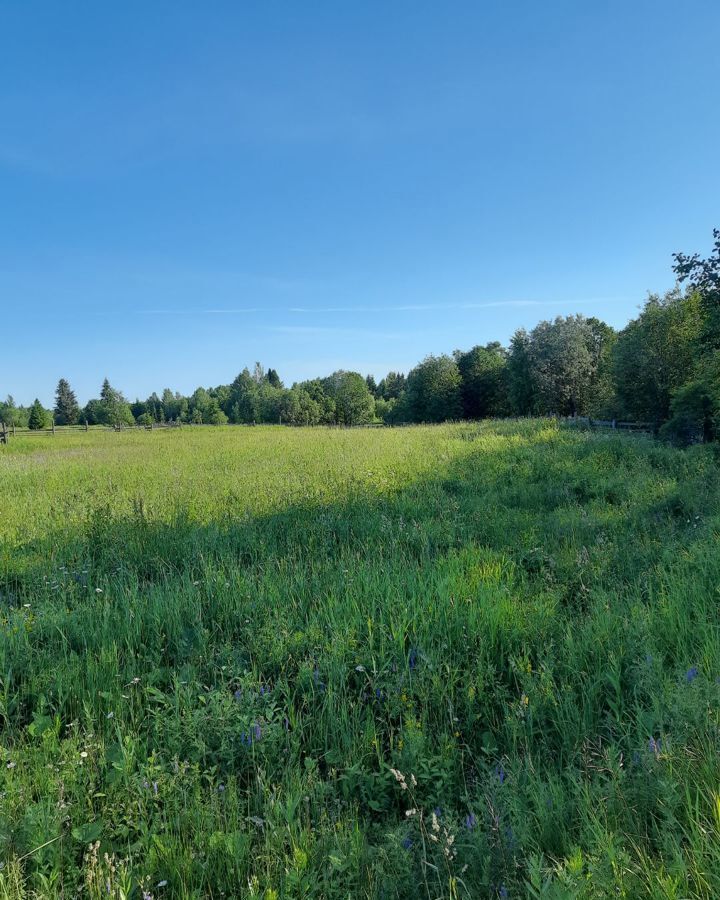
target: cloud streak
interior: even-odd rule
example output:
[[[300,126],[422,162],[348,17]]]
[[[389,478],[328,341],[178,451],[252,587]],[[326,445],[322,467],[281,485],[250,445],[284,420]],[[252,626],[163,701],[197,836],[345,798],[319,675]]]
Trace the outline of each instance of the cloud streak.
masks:
[[[594,304],[619,302],[621,298],[592,298],[588,299],[541,300],[531,299],[504,300],[480,302],[418,303],[374,305],[363,304],[338,306],[243,307],[225,308],[148,309],[137,312],[148,315],[219,315],[250,314],[267,312],[296,314],[301,315],[345,313],[351,314],[366,313],[411,312],[458,310],[478,310],[496,308],[525,308],[559,306],[570,304],[574,307]]]

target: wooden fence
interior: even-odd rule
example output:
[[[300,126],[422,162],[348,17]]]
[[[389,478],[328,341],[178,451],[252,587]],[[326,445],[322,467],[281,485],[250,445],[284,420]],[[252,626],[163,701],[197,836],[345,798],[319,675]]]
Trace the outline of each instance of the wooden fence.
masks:
[[[570,426],[592,428],[605,428],[613,430],[621,430],[642,433],[651,433],[656,431],[651,423],[633,422],[613,420],[603,420],[586,417],[574,416],[576,417],[568,417],[563,420]]]
[[[159,429],[189,427],[216,427],[197,423],[183,423],[179,421],[172,421],[159,423],[127,425],[128,424],[89,426],[87,422],[79,425],[68,425],[60,426],[53,423],[51,427],[43,429],[30,429],[0,422],[0,444],[8,444],[10,437],[65,434],[96,430],[120,432],[124,431],[145,430],[150,431]],[[649,423],[594,419],[580,416],[570,417],[550,416],[570,427],[617,430],[636,433],[654,433],[656,429]],[[389,426],[382,423],[373,423],[368,425],[355,427],[373,428],[392,427],[412,427],[412,423],[397,423],[397,425]],[[347,426],[329,426],[342,429]]]
[[[38,436],[42,435],[53,436],[57,434],[68,434],[86,432],[90,430],[113,431],[154,430],[168,428],[177,428],[182,426],[182,422],[171,422],[129,425],[125,424],[113,425],[97,425],[91,426],[86,422],[82,424],[61,426],[54,423],[49,427],[41,429],[31,429],[27,427],[20,427],[13,424],[9,425],[0,421],[0,444],[8,444],[11,437],[30,436]]]

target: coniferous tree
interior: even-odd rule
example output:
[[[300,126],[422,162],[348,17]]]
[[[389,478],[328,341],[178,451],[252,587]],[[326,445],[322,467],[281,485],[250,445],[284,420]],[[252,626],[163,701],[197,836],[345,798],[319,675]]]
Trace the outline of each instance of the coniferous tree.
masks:
[[[61,425],[69,425],[76,424],[79,418],[80,412],[79,406],[75,395],[66,379],[61,378],[58,383],[56,391],[55,416],[56,422]]]
[[[46,411],[40,403],[39,399],[36,398],[31,407],[28,422],[28,428],[32,430],[41,430],[47,426],[47,419],[48,419]]]

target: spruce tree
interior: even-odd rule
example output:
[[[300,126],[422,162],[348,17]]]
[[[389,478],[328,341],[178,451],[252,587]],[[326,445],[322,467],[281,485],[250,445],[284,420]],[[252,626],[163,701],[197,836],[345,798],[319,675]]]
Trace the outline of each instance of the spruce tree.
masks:
[[[47,421],[47,415],[45,410],[40,403],[39,399],[36,398],[30,409],[28,424],[29,429],[34,430],[41,430],[46,427]]]
[[[56,391],[55,417],[58,424],[65,425],[69,425],[76,424],[79,418],[80,412],[76,397],[67,380],[60,378]]]

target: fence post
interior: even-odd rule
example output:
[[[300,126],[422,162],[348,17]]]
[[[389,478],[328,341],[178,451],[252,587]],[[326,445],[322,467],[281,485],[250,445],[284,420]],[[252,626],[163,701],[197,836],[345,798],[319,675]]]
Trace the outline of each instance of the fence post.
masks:
[[[86,418],[85,421],[84,429],[87,433],[88,429],[88,421]]]
[[[54,416],[52,420],[52,425],[51,429],[53,437],[55,434],[55,427]]]

